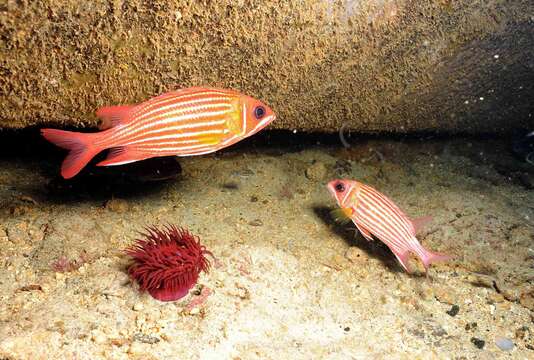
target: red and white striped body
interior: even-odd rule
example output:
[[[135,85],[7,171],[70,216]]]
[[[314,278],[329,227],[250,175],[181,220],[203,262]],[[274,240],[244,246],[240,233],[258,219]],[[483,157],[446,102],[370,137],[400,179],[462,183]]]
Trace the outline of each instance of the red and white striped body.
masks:
[[[408,262],[410,253],[417,255],[422,261],[426,270],[433,261],[449,259],[449,256],[428,251],[419,242],[416,237],[417,228],[430,219],[425,217],[419,220],[411,220],[387,197],[370,186],[351,180],[334,180],[328,183],[328,189],[335,198],[345,214],[350,217],[364,237],[369,240],[373,239],[373,235],[386,244],[395,255],[405,270],[411,272]]]
[[[119,165],[158,156],[187,156],[207,154],[222,149],[258,132],[274,120],[275,116],[271,109],[257,100],[232,90],[195,87],[166,93],[136,105],[104,107],[97,111],[97,116],[102,119],[101,132],[89,134],[76,133],[50,129],[42,129],[43,136],[57,145],[72,150],[62,166],[62,175],[66,178],[76,175],[94,155],[105,149],[111,149],[107,159],[96,165],[102,166]]]

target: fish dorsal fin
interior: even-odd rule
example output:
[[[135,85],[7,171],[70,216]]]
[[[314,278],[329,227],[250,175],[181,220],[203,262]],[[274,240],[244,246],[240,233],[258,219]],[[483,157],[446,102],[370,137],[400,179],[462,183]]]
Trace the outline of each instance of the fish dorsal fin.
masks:
[[[96,116],[102,121],[99,127],[100,130],[105,130],[118,125],[126,123],[128,119],[128,115],[131,113],[133,108],[135,108],[135,105],[119,105],[117,106],[112,106],[102,107],[96,111]]]
[[[432,221],[432,217],[430,216],[425,216],[417,218],[411,220],[411,222],[413,226],[413,234],[414,236],[419,233],[422,229]]]

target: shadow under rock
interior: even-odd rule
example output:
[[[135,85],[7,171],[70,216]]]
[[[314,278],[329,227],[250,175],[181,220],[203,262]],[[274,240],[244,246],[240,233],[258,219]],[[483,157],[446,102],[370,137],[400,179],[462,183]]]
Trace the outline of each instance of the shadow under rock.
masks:
[[[46,141],[40,134],[38,128],[31,128],[18,131],[6,131],[0,135],[0,160],[6,164],[14,164],[13,168],[29,174],[32,172],[40,175],[42,181],[28,182],[19,182],[17,178],[6,174],[4,184],[12,194],[22,194],[35,198],[37,202],[63,204],[72,202],[108,200],[113,196],[128,198],[146,196],[160,193],[170,186],[174,185],[181,177],[182,170],[177,157],[158,157],[119,166],[99,167],[94,165],[106,157],[107,151],[102,151],[83,168],[81,172],[71,179],[65,179],[61,177],[60,172],[61,165],[68,152]]]
[[[70,179],[64,179],[59,174],[59,165],[52,166],[49,162],[42,165],[42,175],[50,179],[45,185],[46,201],[61,203],[86,200],[90,201],[97,200],[107,200],[113,196],[124,198],[136,198],[160,193],[170,186],[174,185],[181,177],[181,167],[175,157],[159,157],[119,166],[105,167],[98,167],[93,164],[99,160],[93,161],[77,175]]]
[[[338,236],[345,240],[345,242],[351,246],[356,246],[368,253],[370,257],[378,259],[391,271],[397,273],[402,272],[402,268],[398,264],[395,256],[387,246],[378,240],[372,241],[368,241],[360,234],[352,222],[346,225],[336,224],[332,227],[332,231]],[[330,213],[332,209],[324,206],[314,206],[313,210],[318,219],[328,225],[335,223],[335,220]]]

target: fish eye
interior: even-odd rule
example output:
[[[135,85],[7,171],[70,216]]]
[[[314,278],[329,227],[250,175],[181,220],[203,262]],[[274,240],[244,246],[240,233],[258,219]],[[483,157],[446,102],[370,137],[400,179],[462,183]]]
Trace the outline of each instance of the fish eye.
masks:
[[[345,191],[345,187],[343,183],[337,183],[335,186],[335,190],[338,192],[342,192]]]
[[[257,106],[254,110],[254,115],[258,120],[265,116],[265,112],[266,112],[264,107],[262,106]]]

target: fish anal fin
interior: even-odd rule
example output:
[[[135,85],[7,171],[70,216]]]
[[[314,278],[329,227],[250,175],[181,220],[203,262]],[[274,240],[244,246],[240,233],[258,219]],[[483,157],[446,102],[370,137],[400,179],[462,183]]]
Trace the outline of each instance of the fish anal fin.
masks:
[[[413,226],[413,235],[415,235],[419,233],[422,229],[432,221],[432,217],[430,216],[422,216],[424,217],[415,218],[411,220],[411,222]]]
[[[372,235],[366,228],[361,225],[356,224],[356,226],[360,232],[364,237],[365,238],[369,241],[373,241],[373,239]]]
[[[453,259],[453,256],[437,252],[431,251],[424,249],[423,254],[421,257],[421,259],[424,265],[425,269],[425,271],[428,271],[429,266],[433,263],[443,261],[447,261]]]
[[[108,154],[106,159],[96,164],[96,166],[109,166],[120,165],[142,160],[143,160],[151,156],[131,148],[125,147],[117,147],[111,149]]]
[[[120,124],[124,124],[127,120],[128,116],[131,112],[135,105],[121,105],[117,106],[112,106],[102,107],[96,111],[96,116],[101,119],[101,123],[99,126],[99,130],[105,130]]]
[[[397,258],[401,265],[408,273],[412,273],[413,272],[409,262],[410,262],[410,251],[407,250],[402,252],[398,251],[394,249],[390,248],[394,254]]]

